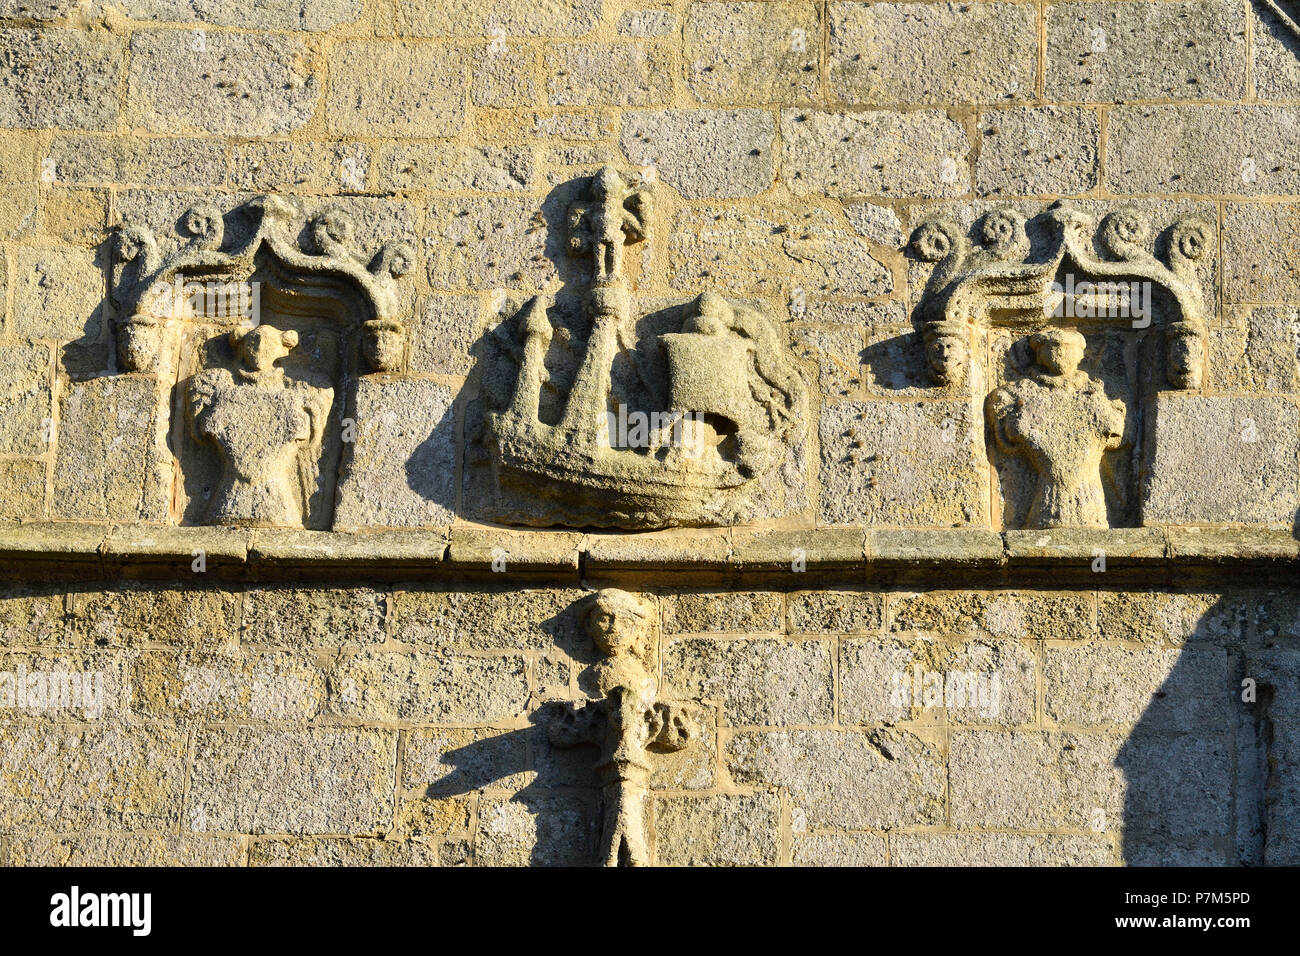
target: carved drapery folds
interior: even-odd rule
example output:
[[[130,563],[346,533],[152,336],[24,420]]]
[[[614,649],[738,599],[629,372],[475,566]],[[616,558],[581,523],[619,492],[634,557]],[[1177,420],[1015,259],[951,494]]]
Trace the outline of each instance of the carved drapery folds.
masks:
[[[580,703],[553,701],[546,704],[541,717],[553,746],[564,748],[594,744],[598,753],[596,768],[602,788],[600,862],[606,866],[644,866],[649,864],[645,806],[649,791],[651,753],[683,750],[699,738],[701,731],[698,706],[658,699],[657,670],[651,626],[651,607],[635,595],[616,589],[604,589],[591,598],[584,614],[585,628],[603,657],[592,669],[592,676],[599,699]]]
[[[986,446],[1000,478],[1005,525],[1012,527],[1106,527],[1139,524],[1145,419],[1155,390],[1200,388],[1205,354],[1206,325],[1197,264],[1205,255],[1210,229],[1196,218],[1179,220],[1158,238],[1141,212],[1129,206],[1112,211],[1100,221],[1061,201],[1030,221],[1014,209],[995,209],[978,222],[974,240],[954,222],[934,218],[914,231],[909,247],[914,257],[934,264],[917,314],[927,363],[937,386],[963,382],[974,356],[987,357],[996,385],[985,397]],[[1149,249],[1152,244],[1164,245],[1163,259]]]
[[[354,221],[342,210],[329,210],[307,222],[293,203],[264,195],[235,210],[229,221],[219,208],[205,202],[181,217],[182,245],[164,258],[153,234],[141,225],[125,224],[115,235],[112,283],[119,362],[128,370],[177,377],[169,441],[181,467],[183,522],[190,523],[330,528],[340,466],[346,451],[342,428],[352,412],[358,374],[398,370],[404,357],[405,339],[393,282],[411,269],[413,251],[404,243],[390,242],[368,257],[356,246]]]
[[[774,324],[759,312],[708,293],[676,312],[675,322],[639,337],[630,304],[624,248],[648,236],[653,205],[649,190],[633,186],[608,167],[592,178],[565,218],[569,255],[590,260],[592,282],[580,305],[580,324],[590,330],[579,346],[572,378],[559,387],[553,380],[547,358],[556,337],[569,347],[574,337],[552,324],[553,297],[537,297],[493,333],[499,362],[486,379],[511,383],[490,399],[484,438],[499,487],[529,502],[527,507],[503,510],[488,517],[513,523],[637,528],[734,523],[751,514],[756,481],[786,460],[789,439],[805,402],[805,387]],[[624,370],[639,398],[614,393],[615,368]],[[562,390],[563,398],[554,409],[543,406],[545,388]]]

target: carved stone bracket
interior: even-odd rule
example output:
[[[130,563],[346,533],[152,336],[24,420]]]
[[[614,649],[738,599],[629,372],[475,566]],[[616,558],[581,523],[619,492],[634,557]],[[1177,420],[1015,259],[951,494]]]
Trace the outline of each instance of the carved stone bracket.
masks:
[[[936,263],[923,296],[919,315],[931,372],[940,384],[952,379],[966,359],[970,328],[1003,324],[1029,330],[1049,323],[1067,296],[1094,315],[1136,282],[1164,292],[1179,311],[1165,326],[1168,383],[1175,388],[1198,388],[1200,359],[1206,336],[1202,294],[1195,267],[1210,241],[1210,227],[1194,217],[1179,221],[1169,230],[1167,260],[1163,262],[1147,249],[1151,226],[1139,211],[1125,207],[1108,214],[1096,228],[1092,217],[1063,201],[1050,206],[1041,218],[1047,228],[1049,247],[1032,255],[1025,217],[1011,208],[988,213],[981,222],[978,241],[971,241],[965,230],[947,219],[930,219],[915,230],[908,245],[916,259]],[[1085,295],[1056,289],[1057,278],[1064,273],[1085,278],[1090,291]],[[1130,318],[1126,302],[1121,302],[1123,318]]]
[[[260,196],[233,211],[250,226],[234,247],[223,249],[226,230],[225,216],[217,206],[205,202],[188,210],[179,223],[186,242],[165,258],[153,233],[143,225],[126,223],[114,233],[110,300],[119,318],[116,328],[120,360],[129,371],[148,371],[158,359],[162,331],[167,322],[203,311],[207,283],[224,283],[231,287],[248,282],[269,259],[274,272],[293,293],[337,295],[340,288],[352,292],[360,303],[363,327],[362,348],[370,371],[392,370],[400,360],[403,329],[392,282],[411,270],[414,252],[408,243],[387,242],[369,257],[356,246],[354,221],[344,210],[330,209],[306,223],[306,247],[297,240],[304,219],[296,206],[277,196]]]
[[[539,296],[495,331],[494,340],[510,369],[502,377],[513,379],[513,388],[490,408],[485,438],[497,482],[517,494],[548,499],[548,508],[491,516],[496,519],[524,523],[645,528],[733,523],[748,516],[756,480],[786,460],[786,442],[800,418],[806,395],[800,373],[789,358],[776,326],[761,313],[707,292],[686,309],[679,329],[654,336],[649,359],[636,349],[623,248],[649,235],[652,196],[607,167],[593,177],[566,215],[569,254],[591,258],[593,280],[582,309],[590,328],[557,420],[547,421],[541,406],[542,390],[552,383],[547,359],[556,331],[548,315],[555,300]],[[620,421],[611,387],[612,366],[620,355],[629,356],[658,403],[649,425],[643,432],[620,436],[610,424]]]
[[[646,866],[650,861],[646,828],[645,805],[649,789],[651,751],[681,751],[700,737],[699,709],[691,704],[657,700],[656,671],[650,625],[651,607],[634,595],[614,588],[597,592],[584,613],[585,628],[605,657],[591,669],[600,699],[578,704],[556,700],[545,704],[541,717],[553,746],[564,748],[590,744],[599,748],[597,770],[602,786],[600,861],[604,866]]]

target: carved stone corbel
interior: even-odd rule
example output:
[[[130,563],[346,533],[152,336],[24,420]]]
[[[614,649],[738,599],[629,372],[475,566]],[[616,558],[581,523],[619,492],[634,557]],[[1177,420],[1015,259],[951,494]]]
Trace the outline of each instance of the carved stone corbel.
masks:
[[[651,769],[649,753],[679,751],[691,745],[701,734],[698,708],[693,704],[658,700],[649,606],[637,596],[614,588],[597,592],[584,612],[584,627],[604,656],[591,670],[600,699],[577,704],[560,701],[547,702],[541,715],[552,745],[562,748],[591,744],[600,750],[596,770],[602,786],[600,861],[603,866],[644,866],[650,863],[645,811]]]

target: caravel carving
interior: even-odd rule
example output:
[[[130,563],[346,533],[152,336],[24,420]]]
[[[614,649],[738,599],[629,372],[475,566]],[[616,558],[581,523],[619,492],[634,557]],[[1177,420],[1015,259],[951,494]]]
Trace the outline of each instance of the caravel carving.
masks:
[[[638,528],[733,523],[749,515],[755,480],[779,466],[787,458],[787,440],[805,405],[805,388],[775,326],[759,312],[707,292],[686,309],[678,331],[653,335],[653,357],[636,348],[624,261],[624,246],[647,237],[653,201],[648,190],[631,186],[608,166],[590,180],[585,194],[569,208],[566,223],[569,255],[590,258],[593,281],[582,310],[591,328],[558,419],[547,421],[540,395],[548,381],[547,354],[556,330],[547,314],[555,300],[538,296],[496,331],[495,339],[514,367],[512,390],[487,413],[486,441],[494,473],[502,488],[548,499],[548,506],[492,517],[517,523]],[[611,395],[611,369],[622,349],[659,404],[656,412],[633,411],[649,425],[626,431],[628,410]]]
[[[355,224],[343,210],[331,209],[306,222],[296,206],[276,196],[262,196],[237,209],[231,221],[235,235],[226,248],[227,222],[221,211],[210,203],[194,207],[180,221],[188,241],[164,258],[151,231],[129,223],[116,231],[112,291],[120,363],[128,370],[178,376],[170,439],[181,466],[185,500],[183,520],[193,523],[330,528],[335,488],[344,455],[343,424],[351,415],[357,374],[398,370],[405,351],[404,327],[399,318],[393,281],[410,270],[413,252],[405,243],[387,242],[372,256],[363,256],[354,241]]]
[[[688,703],[658,701],[654,647],[650,626],[650,607],[631,593],[607,588],[595,594],[584,614],[585,628],[605,657],[591,668],[599,699],[579,704],[554,700],[545,705],[542,718],[553,746],[564,748],[593,743],[599,750],[597,769],[603,789],[600,861],[604,866],[646,866],[650,861],[646,830],[645,805],[649,789],[651,751],[678,751],[692,744],[701,734],[698,708]]]

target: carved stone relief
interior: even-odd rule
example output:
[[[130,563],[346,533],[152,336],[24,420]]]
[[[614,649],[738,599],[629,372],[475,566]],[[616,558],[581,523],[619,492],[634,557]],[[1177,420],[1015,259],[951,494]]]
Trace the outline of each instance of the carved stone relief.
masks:
[[[604,658],[592,667],[592,676],[600,699],[578,704],[553,700],[545,706],[542,717],[553,746],[564,748],[590,744],[598,748],[597,770],[603,788],[600,862],[606,866],[643,866],[649,864],[645,805],[649,791],[650,751],[682,751],[701,735],[698,708],[690,704],[657,700],[657,665],[650,626],[652,607],[631,593],[609,588],[595,594],[584,614],[585,628]]]
[[[805,403],[805,388],[775,325],[760,312],[707,292],[692,303],[634,321],[625,271],[625,246],[645,239],[650,229],[652,196],[607,167],[590,180],[565,217],[568,255],[590,260],[591,285],[579,302],[576,326],[588,329],[584,340],[556,318],[564,311],[553,296],[535,298],[491,335],[496,353],[485,381],[501,385],[496,394],[489,393],[484,440],[498,486],[524,506],[505,504],[488,518],[522,524],[644,528],[735,523],[752,513],[756,483],[788,459],[788,442]],[[574,353],[572,375],[558,383],[552,355],[568,350]]]
[[[306,222],[296,206],[279,197],[263,196],[235,210],[228,223],[220,209],[206,203],[189,210],[180,222],[187,241],[164,258],[151,231],[127,223],[116,234],[112,291],[119,361],[126,369],[174,380],[170,440],[179,468],[181,521],[191,523],[330,528],[339,473],[348,452],[343,423],[353,414],[357,375],[399,369],[406,345],[392,283],[410,269],[412,250],[403,243],[386,243],[374,256],[364,257],[355,242],[353,221],[341,210],[330,210]]]
[[[1144,215],[1129,207],[1110,212],[1095,228],[1092,217],[1062,201],[1030,221],[1012,208],[989,212],[978,225],[978,242],[950,220],[931,220],[916,228],[909,246],[915,258],[934,263],[918,312],[928,365],[937,385],[963,381],[970,348],[983,350],[997,384],[985,398],[986,445],[1001,486],[1005,527],[1104,527],[1140,524],[1144,443],[1155,390],[1200,388],[1207,330],[1196,264],[1205,253],[1209,228],[1195,218],[1176,221],[1160,239],[1167,250],[1164,262],[1146,248],[1152,233]]]

